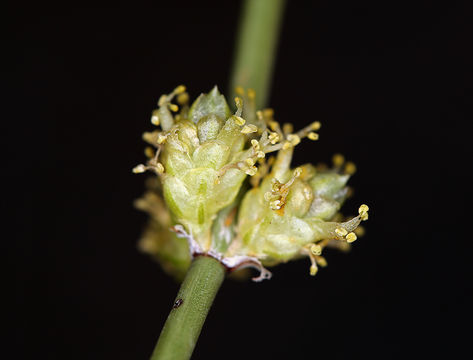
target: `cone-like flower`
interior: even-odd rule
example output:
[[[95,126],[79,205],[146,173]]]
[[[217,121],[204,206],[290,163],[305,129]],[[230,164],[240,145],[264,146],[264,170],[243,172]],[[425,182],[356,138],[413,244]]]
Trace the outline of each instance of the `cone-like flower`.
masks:
[[[135,167],[134,172],[153,171],[158,175],[161,187],[153,196],[162,193],[169,213],[160,205],[158,218],[168,218],[178,235],[188,239],[191,255],[205,253],[215,257],[231,269],[249,265],[260,267],[264,279],[270,272],[263,272],[260,261],[267,266],[308,255],[311,261],[311,275],[317,271],[316,263],[324,265],[325,261],[321,256],[322,249],[338,241],[349,243],[356,240],[355,230],[361,221],[367,219],[367,205],[361,206],[357,217],[345,222],[333,222],[348,192],[346,184],[355,167],[338,156],[334,158],[335,168],[330,170],[317,168],[309,164],[293,169],[289,168],[294,148],[305,137],[317,141],[320,123],[315,122],[295,133],[289,123],[281,127],[273,118],[273,110],[254,111],[254,92],[237,89],[241,97],[235,99],[237,111],[232,115],[225,99],[215,87],[209,94],[199,96],[189,109],[188,96],[183,86],[179,86],[171,94],[162,96],[152,116],[151,122],[163,130],[144,133],[144,139],[156,148],[145,150],[150,159],[147,164]],[[176,247],[164,246],[165,241],[177,241],[171,237],[167,240],[155,241],[154,252],[163,254]],[[149,210],[155,208],[149,194],[138,203],[139,208]],[[252,188],[243,195],[243,201],[239,202],[242,185],[249,174]],[[267,159],[266,154],[277,151],[277,156]],[[173,257],[167,254],[167,258],[186,260],[181,256]],[[183,267],[188,265],[188,261],[178,261]],[[171,102],[176,96],[179,107]],[[144,238],[151,238],[149,229]],[[239,205],[238,218],[235,210]]]

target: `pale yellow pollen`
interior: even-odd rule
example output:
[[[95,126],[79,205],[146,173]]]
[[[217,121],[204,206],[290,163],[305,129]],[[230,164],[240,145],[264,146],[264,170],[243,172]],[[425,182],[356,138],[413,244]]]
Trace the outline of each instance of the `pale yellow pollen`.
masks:
[[[332,161],[335,167],[341,167],[345,161],[345,159],[343,155],[341,154],[336,154],[332,157]]]
[[[138,165],[132,169],[132,172],[136,174],[137,173],[142,173],[146,171],[146,166],[142,164],[140,164]]]
[[[240,126],[243,126],[245,124],[246,120],[239,116],[233,115],[233,119],[234,119],[236,124]]]
[[[235,100],[235,103],[238,108],[242,107],[243,103],[242,99],[239,97],[235,97],[234,102]]]
[[[241,133],[244,134],[254,133],[258,131],[258,129],[255,125],[251,124],[247,125],[246,125],[242,128]]]
[[[284,142],[284,143],[282,147],[283,150],[286,150],[294,146],[288,141]]]
[[[316,256],[316,260],[318,264],[322,267],[326,267],[328,264],[326,260],[323,256]]]
[[[245,173],[250,176],[254,176],[257,172],[257,168],[253,166],[245,170]]]
[[[180,85],[178,86],[174,89],[173,93],[177,95],[178,94],[180,94],[186,91],[186,87],[184,85]]]
[[[235,93],[240,96],[244,96],[244,91],[243,87],[239,86],[235,87]]]
[[[151,118],[151,123],[156,126],[158,126],[160,124],[159,117],[156,115],[152,115]]]
[[[261,110],[257,110],[259,111],[256,111],[256,113],[258,120],[262,121],[264,118],[263,116],[263,112]]]
[[[274,114],[274,110],[271,108],[267,108],[263,110],[263,112],[264,116],[268,118],[272,118]]]
[[[158,101],[158,106],[163,106],[164,104],[165,102],[166,104],[168,97],[167,99],[167,95],[161,95],[161,96]]]
[[[293,173],[294,178],[295,178],[299,177],[302,173],[302,169],[303,168],[299,167],[294,170],[294,175]]]
[[[306,136],[311,140],[315,140],[314,141],[319,139],[319,134],[318,134],[314,132],[308,132],[310,133]]]
[[[321,246],[317,244],[313,244],[310,248],[311,253],[314,255],[321,255],[322,251],[322,247]]]
[[[248,97],[250,100],[254,100],[256,96],[256,93],[254,89],[249,88],[247,91]]]
[[[157,143],[159,144],[163,144],[166,141],[167,137],[166,135],[160,134],[159,134],[157,139]]]
[[[270,132],[268,139],[269,137],[270,143],[274,145],[275,144],[280,140],[280,136],[276,132],[272,132],[271,134]]]
[[[252,159],[254,158],[248,158],[244,161],[250,166],[253,166],[255,163],[256,162]]]
[[[261,159],[265,158],[265,153],[262,151],[257,151],[256,154],[257,158]]]
[[[350,243],[354,242],[357,238],[356,234],[353,232],[351,232],[347,234],[346,237],[347,242]]]
[[[364,205],[361,205],[358,211],[360,216],[361,220],[366,221],[368,218],[368,213],[369,207],[367,205],[363,204]]]
[[[345,165],[345,173],[351,175],[353,175],[356,171],[356,165],[352,162],[347,162]]]
[[[317,131],[318,130],[321,128],[321,123],[318,121],[316,121],[311,124],[310,125],[311,130]]]
[[[183,105],[187,104],[189,101],[189,97],[188,93],[182,93],[180,94],[179,94],[176,100],[178,104]]]
[[[294,146],[298,145],[301,141],[300,137],[298,135],[294,134],[290,134],[287,136],[287,140],[292,144],[290,145]]]
[[[251,144],[255,151],[256,151],[260,150],[260,145],[258,141],[259,140],[253,139],[251,140]]]
[[[279,126],[278,122],[274,121],[269,121],[268,124],[271,130],[275,131],[277,130]]]
[[[175,104],[169,104],[169,109],[174,112],[177,112],[179,109],[177,105]]]
[[[290,123],[285,123],[283,126],[283,131],[285,134],[289,134],[293,132],[293,128],[294,129],[292,124]]]
[[[363,226],[359,225],[354,231],[357,236],[360,237],[364,236],[365,232],[365,228]]]
[[[311,276],[315,276],[317,273],[318,272],[318,268],[316,264],[315,263],[311,265],[310,268],[310,274]]]
[[[149,146],[145,148],[144,152],[146,157],[150,158],[154,157],[155,153],[153,149]]]
[[[336,228],[335,231],[336,234],[342,237],[345,237],[348,233],[348,232],[345,228],[339,227],[340,228]]]

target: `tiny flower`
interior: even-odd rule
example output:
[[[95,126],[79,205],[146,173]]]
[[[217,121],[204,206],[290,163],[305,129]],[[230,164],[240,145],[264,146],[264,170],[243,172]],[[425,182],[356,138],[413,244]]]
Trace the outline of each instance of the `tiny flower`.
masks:
[[[318,140],[321,124],[317,121],[294,133],[293,124],[285,123],[282,127],[274,118],[274,111],[270,109],[256,111],[254,104],[255,92],[250,90],[237,89],[236,111],[232,113],[225,99],[216,87],[207,94],[201,94],[190,107],[185,87],[179,86],[170,94],[161,96],[158,102],[159,108],[152,112],[151,123],[162,128],[142,135],[143,139],[156,149],[145,150],[149,162],[134,167],[133,172],[140,173],[149,170],[158,176],[157,185],[136,203],[139,208],[149,212],[153,219],[141,242],[141,248],[154,255],[168,268],[182,273],[189,264],[192,256],[203,254],[215,257],[231,271],[246,266],[256,267],[261,273],[257,281],[267,278],[271,275],[262,265],[270,266],[305,256],[311,260],[310,275],[316,275],[319,266],[327,266],[322,253],[327,246],[345,250],[364,232],[357,228],[361,221],[368,219],[368,205],[360,206],[358,216],[346,221],[340,221],[340,207],[350,192],[346,183],[357,167],[338,154],[333,157],[333,169],[308,164],[292,169],[290,165],[294,149],[303,139]],[[248,178],[252,188],[245,192],[243,185]],[[183,248],[187,250],[187,257],[182,254]],[[159,236],[159,241],[149,240]],[[175,233],[166,232],[170,227]],[[171,102],[176,98],[178,105]]]

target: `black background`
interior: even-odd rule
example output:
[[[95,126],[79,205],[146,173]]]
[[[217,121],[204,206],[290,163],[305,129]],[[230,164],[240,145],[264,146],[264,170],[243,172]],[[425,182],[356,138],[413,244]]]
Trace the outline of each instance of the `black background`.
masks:
[[[346,214],[353,214],[361,202],[370,205],[370,220],[366,223],[367,235],[355,243],[351,253],[326,252],[329,266],[313,278],[308,275],[309,263],[303,260],[273,268],[273,280],[257,284],[225,281],[210,314],[194,354],[195,359],[270,359],[304,358],[345,359],[361,357],[369,359],[408,358],[444,354],[454,358],[467,358],[472,333],[467,312],[472,302],[471,249],[472,156],[467,105],[471,107],[471,2],[375,2],[291,1],[286,11],[270,100],[279,122],[291,121],[300,127],[315,119],[323,122],[320,141],[301,144],[293,163],[328,161],[338,151],[357,164],[358,172],[350,182],[356,194],[344,207]],[[11,236],[17,246],[14,258],[16,283],[15,358],[82,359],[146,359],[150,354],[179,287],[150,259],[136,250],[136,243],[147,217],[132,207],[132,201],[142,194],[144,177],[132,175],[131,168],[143,160],[142,132],[150,129],[149,116],[159,96],[184,82],[193,97],[217,84],[224,91],[227,87],[240,2],[150,2],[142,6],[124,2],[105,7],[80,5],[12,8],[10,37],[16,46],[8,56],[14,64],[5,71],[13,80],[8,83],[8,123],[18,126],[7,130],[8,156],[18,167],[4,170],[16,183]]]

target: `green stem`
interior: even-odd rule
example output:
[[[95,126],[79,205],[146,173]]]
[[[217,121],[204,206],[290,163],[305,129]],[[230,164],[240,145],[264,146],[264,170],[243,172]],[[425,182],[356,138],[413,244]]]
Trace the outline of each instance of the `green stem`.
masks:
[[[226,271],[223,265],[215,259],[205,256],[199,256],[193,262],[187,273],[175,300],[173,308],[170,313],[163,328],[157,344],[150,360],[182,360],[190,358],[209,310],[218,291],[223,281]]]
[[[235,87],[240,86],[244,88],[251,88],[255,90],[256,94],[256,107],[259,109],[267,105],[273,67],[276,56],[276,51],[278,36],[285,4],[285,0],[246,0],[244,6],[238,35],[235,55],[235,59],[232,72],[230,94],[235,95]]]

